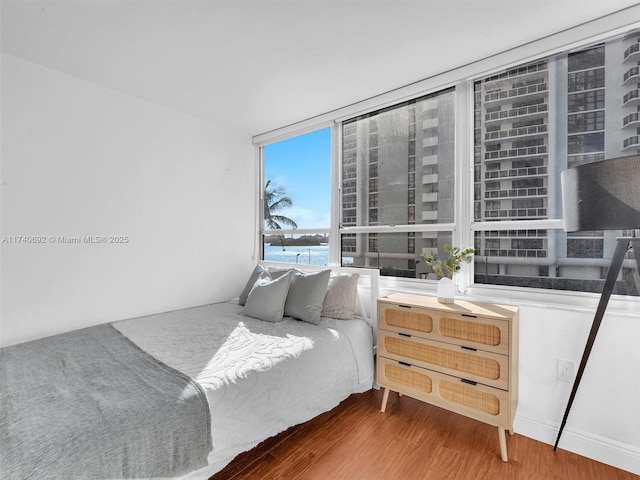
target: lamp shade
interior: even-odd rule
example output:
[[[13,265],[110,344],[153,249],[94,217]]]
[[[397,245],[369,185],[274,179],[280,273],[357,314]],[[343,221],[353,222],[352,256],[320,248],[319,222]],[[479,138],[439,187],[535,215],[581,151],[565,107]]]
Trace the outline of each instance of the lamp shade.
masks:
[[[633,229],[640,228],[640,156],[631,156],[600,161],[565,170],[561,175],[564,227],[565,231],[610,230]]]

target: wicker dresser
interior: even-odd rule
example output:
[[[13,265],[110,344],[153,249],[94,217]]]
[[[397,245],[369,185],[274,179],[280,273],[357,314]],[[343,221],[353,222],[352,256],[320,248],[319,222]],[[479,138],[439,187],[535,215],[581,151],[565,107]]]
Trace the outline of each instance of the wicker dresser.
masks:
[[[505,430],[513,434],[513,422],[517,403],[518,385],[518,307],[463,301],[443,305],[433,297],[405,294],[394,294],[378,300],[377,373],[378,384],[385,389],[381,409],[384,413],[390,390],[418,399],[498,427],[499,441],[502,460],[508,461]]]

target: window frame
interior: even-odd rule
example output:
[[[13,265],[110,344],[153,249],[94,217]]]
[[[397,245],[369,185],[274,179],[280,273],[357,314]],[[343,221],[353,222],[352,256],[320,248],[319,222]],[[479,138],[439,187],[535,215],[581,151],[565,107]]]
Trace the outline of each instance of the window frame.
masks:
[[[456,141],[455,145],[456,149],[454,167],[454,187],[456,200],[454,206],[454,221],[446,223],[426,224],[417,223],[413,224],[346,226],[341,225],[342,197],[341,191],[343,182],[342,173],[342,141],[336,146],[338,155],[336,169],[339,173],[338,185],[339,189],[338,196],[339,207],[337,220],[338,224],[337,237],[340,242],[343,234],[377,234],[406,233],[442,232],[451,233],[453,243],[457,241],[455,236],[459,207],[457,197],[460,189],[458,180],[460,160],[457,150],[459,146]],[[458,90],[461,85],[452,85],[430,90],[381,108],[373,108],[355,115],[339,119],[335,124],[340,134],[340,141],[343,128],[343,124],[365,114],[399,106],[409,101],[451,90],[454,98],[456,124],[455,125],[455,139],[459,136],[458,116],[459,112]],[[389,277],[381,275],[380,279],[392,278],[396,282],[401,282],[410,290],[423,288],[426,282],[429,290],[436,291],[436,281],[427,279],[400,277]],[[341,265],[341,249],[337,248],[336,265]],[[418,255],[416,252],[416,260]]]
[[[334,149],[336,142],[334,138],[335,134],[335,123],[325,123],[312,126],[288,135],[279,135],[254,145],[257,151],[256,154],[258,166],[257,185],[258,191],[257,199],[258,203],[256,223],[256,236],[254,258],[264,260],[263,255],[263,246],[264,236],[271,234],[288,235],[304,235],[329,234],[329,251],[328,266],[333,265],[331,256],[332,250],[331,245],[332,239],[334,239],[332,226],[334,219],[334,207],[335,199],[334,184],[335,186],[334,177],[335,170],[334,163]],[[330,163],[330,208],[331,226],[322,228],[272,229],[265,228],[264,221],[264,203],[265,179],[264,148],[268,145],[316,131],[321,130],[326,128],[330,128],[331,136],[330,140],[331,144]],[[287,263],[283,263],[283,265],[294,265]]]
[[[563,220],[558,218],[518,221],[476,221],[474,217],[473,163],[474,141],[473,85],[475,81],[514,67],[555,55],[589,47],[640,28],[640,22],[628,20],[633,17],[627,9],[552,35],[409,85],[274,131],[255,136],[253,140],[258,152],[259,189],[258,196],[259,207],[256,255],[260,259],[260,247],[263,233],[263,169],[261,149],[266,144],[326,127],[331,125],[331,214],[329,266],[340,266],[341,260],[340,235],[344,233],[375,233],[441,231],[451,231],[454,244],[474,246],[475,232],[495,230],[530,229],[563,230]],[[455,88],[456,143],[454,223],[401,226],[341,227],[342,123],[355,117],[449,88]],[[540,303],[575,310],[592,310],[597,304],[600,295],[587,292],[563,290],[554,290],[473,283],[473,263],[464,266],[456,278],[456,285],[461,295],[468,298],[507,303],[529,304],[540,307]],[[380,277],[381,295],[393,290],[436,294],[436,281],[395,277]],[[629,313],[637,311],[640,297],[613,295],[608,309]],[[308,233],[302,230],[281,230],[280,233]],[[629,7],[640,15],[640,6]],[[315,229],[308,232],[319,233]]]

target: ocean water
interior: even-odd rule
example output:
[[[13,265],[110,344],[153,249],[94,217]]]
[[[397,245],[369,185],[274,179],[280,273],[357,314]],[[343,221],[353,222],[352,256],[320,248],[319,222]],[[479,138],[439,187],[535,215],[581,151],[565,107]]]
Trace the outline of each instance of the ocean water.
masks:
[[[264,260],[269,261],[298,264],[303,264],[321,266],[328,266],[329,249],[328,245],[312,246],[285,246],[285,247],[274,245],[264,245]]]

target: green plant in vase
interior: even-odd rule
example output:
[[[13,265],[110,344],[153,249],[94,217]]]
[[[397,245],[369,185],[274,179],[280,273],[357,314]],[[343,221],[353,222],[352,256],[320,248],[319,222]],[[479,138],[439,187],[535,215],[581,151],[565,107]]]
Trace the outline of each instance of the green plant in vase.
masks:
[[[461,268],[462,262],[470,263],[475,252],[474,248],[467,248],[453,247],[447,244],[443,246],[443,250],[448,254],[448,258],[441,258],[432,253],[426,254],[422,254],[426,264],[431,267],[432,271],[442,278],[438,281],[438,301],[442,303],[453,303],[453,299],[455,292],[455,287],[452,280],[454,274],[458,272]]]

